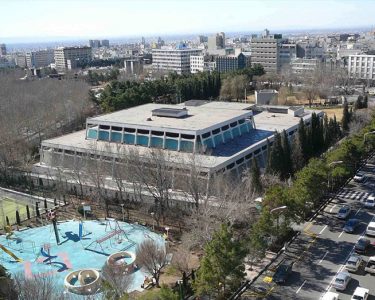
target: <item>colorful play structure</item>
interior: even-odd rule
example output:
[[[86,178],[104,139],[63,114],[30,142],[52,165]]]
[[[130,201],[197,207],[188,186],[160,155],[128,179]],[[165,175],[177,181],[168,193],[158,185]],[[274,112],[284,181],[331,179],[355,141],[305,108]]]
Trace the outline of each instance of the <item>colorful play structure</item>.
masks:
[[[105,231],[109,232],[95,240],[85,247],[85,249],[91,251],[99,253],[106,255],[111,255],[104,249],[103,244],[104,242],[109,241],[111,250],[116,249],[116,244],[121,244],[124,240],[128,242],[128,246],[121,251],[124,251],[130,248],[136,244],[135,242],[130,239],[126,233],[120,226],[117,220],[113,219],[106,219],[106,226]],[[100,246],[101,251],[96,250]]]
[[[93,269],[82,269],[84,270],[79,270],[71,272],[65,277],[64,284],[65,288],[70,292],[75,294],[84,295],[91,295],[96,293],[100,290],[101,286],[101,278],[100,274],[97,270]]]

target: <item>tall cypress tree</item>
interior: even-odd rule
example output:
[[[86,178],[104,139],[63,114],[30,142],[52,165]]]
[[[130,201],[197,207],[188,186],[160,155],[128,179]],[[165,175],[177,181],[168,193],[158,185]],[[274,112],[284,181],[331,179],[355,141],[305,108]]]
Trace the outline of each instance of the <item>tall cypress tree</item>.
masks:
[[[293,165],[291,157],[291,150],[289,142],[288,136],[285,130],[283,130],[281,142],[282,146],[283,156],[283,169],[281,172],[281,176],[283,179],[287,179],[293,175]]]
[[[256,159],[253,155],[251,167],[251,176],[250,174],[251,185],[253,192],[258,195],[259,194],[262,192],[262,186],[260,178],[260,170]]]
[[[284,164],[283,159],[284,161],[284,155],[282,146],[281,141],[281,137],[280,133],[276,132],[275,131],[274,141],[272,146],[270,155],[269,160],[267,173],[272,174],[277,174],[281,177],[283,174],[283,170]]]
[[[301,118],[299,123],[298,130],[298,136],[299,142],[301,146],[302,153],[305,161],[307,161],[308,157],[308,153],[307,136],[306,127],[302,118]]]
[[[350,114],[348,105],[347,101],[345,101],[343,109],[343,115],[341,123],[343,131],[346,132],[349,130]]]
[[[303,154],[302,147],[300,140],[298,136],[296,136],[292,144],[292,156],[293,168],[294,172],[296,172],[303,168],[305,164],[305,158]]]

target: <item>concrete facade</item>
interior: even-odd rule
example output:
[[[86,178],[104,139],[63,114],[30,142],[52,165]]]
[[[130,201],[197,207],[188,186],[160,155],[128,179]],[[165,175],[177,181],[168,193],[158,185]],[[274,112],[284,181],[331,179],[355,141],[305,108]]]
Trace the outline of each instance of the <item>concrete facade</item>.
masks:
[[[34,51],[26,53],[26,57],[27,67],[30,68],[40,68],[45,67],[49,65],[54,62],[54,50],[50,49],[52,50],[44,50]]]
[[[375,55],[350,55],[348,61],[348,72],[350,77],[360,79],[369,79],[374,80],[375,78]]]
[[[280,71],[281,64],[280,66],[279,56],[281,40],[278,35],[272,36],[267,36],[256,38],[252,38],[250,43],[251,49],[251,54],[252,64],[258,64],[262,65],[266,73],[276,73]]]
[[[80,47],[60,47],[54,50],[54,56],[56,68],[59,71],[64,71],[68,69],[73,69],[77,67],[77,63],[81,61],[83,62],[92,61],[92,47],[82,46]]]

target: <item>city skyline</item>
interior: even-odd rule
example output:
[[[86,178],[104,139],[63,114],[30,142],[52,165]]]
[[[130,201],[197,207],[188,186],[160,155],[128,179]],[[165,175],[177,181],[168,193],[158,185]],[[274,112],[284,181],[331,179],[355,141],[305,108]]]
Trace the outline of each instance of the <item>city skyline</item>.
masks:
[[[211,0],[199,1],[153,1],[149,0],[133,1],[126,1],[112,0],[103,2],[83,0],[77,1],[42,1],[15,0],[2,2],[3,11],[17,11],[16,22],[13,14],[4,14],[0,20],[0,40],[4,42],[45,41],[70,39],[132,37],[138,36],[173,35],[179,34],[183,35],[216,32],[220,31],[235,32],[260,31],[266,27],[273,31],[292,31],[372,27],[374,23],[371,12],[375,10],[375,2],[369,0],[353,1],[332,0],[326,1],[297,1],[293,0],[277,1],[270,0],[262,1],[215,1]]]

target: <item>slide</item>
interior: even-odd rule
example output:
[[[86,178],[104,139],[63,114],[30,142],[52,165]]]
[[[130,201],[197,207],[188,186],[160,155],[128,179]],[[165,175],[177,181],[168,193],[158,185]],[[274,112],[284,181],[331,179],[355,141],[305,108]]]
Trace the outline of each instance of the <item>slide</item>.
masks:
[[[2,245],[0,243],[0,249],[1,249],[16,260],[18,262],[22,262],[22,259],[19,258],[13,253]]]
[[[43,248],[42,247],[40,251],[42,255],[43,256],[48,258],[43,261],[45,263],[53,259],[57,258],[57,256],[52,256],[45,252]]]

